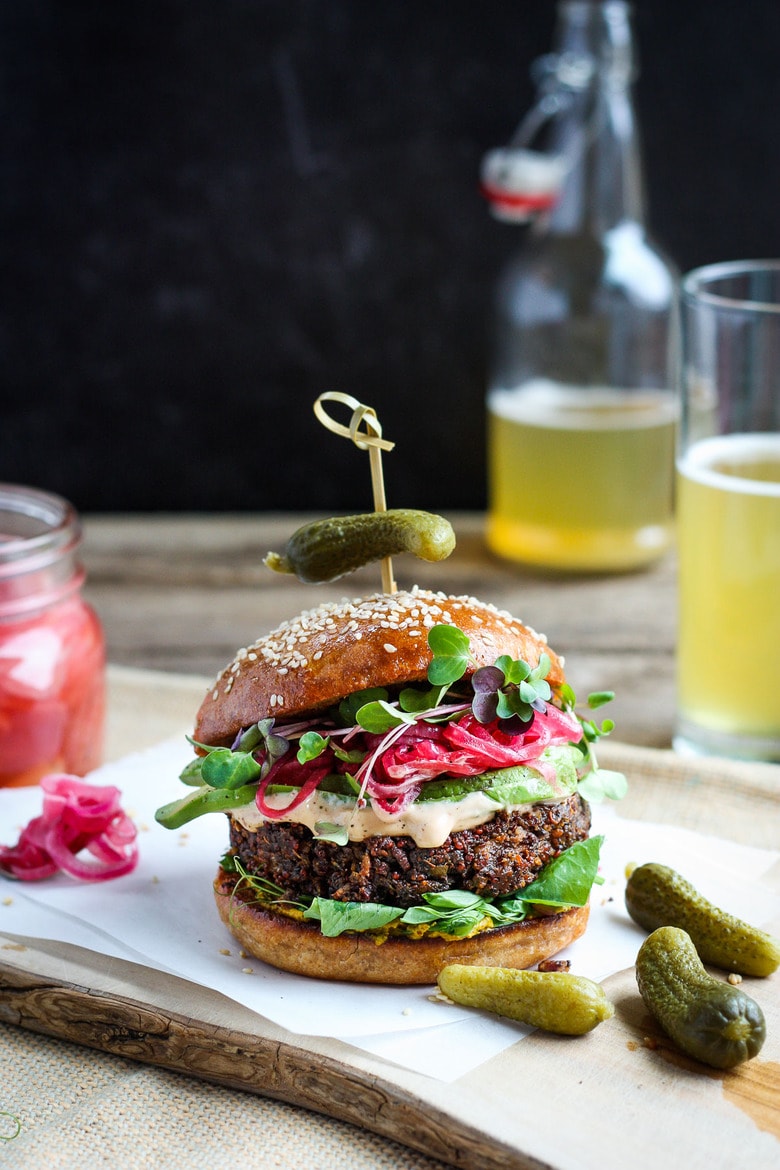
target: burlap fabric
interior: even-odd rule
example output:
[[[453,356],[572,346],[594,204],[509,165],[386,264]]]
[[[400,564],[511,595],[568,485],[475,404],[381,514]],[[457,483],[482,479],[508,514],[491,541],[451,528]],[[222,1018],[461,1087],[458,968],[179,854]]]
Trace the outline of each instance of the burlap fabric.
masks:
[[[1,1027],[0,1038],[0,1165],[7,1170],[96,1170],[111,1167],[133,1170],[183,1166],[191,1170],[210,1170],[230,1166],[277,1170],[440,1170],[442,1163],[356,1127],[286,1104],[231,1090],[11,1027]]]

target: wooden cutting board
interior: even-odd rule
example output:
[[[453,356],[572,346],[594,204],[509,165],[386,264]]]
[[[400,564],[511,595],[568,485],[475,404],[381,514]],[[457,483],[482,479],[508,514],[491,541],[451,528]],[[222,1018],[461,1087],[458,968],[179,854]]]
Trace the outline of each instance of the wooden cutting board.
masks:
[[[637,993],[633,970],[619,973],[604,983],[617,1015],[588,1036],[574,1039],[533,1034],[451,1084],[405,1070],[337,1041],[292,1034],[217,993],[172,976],[70,946],[0,934],[0,1021],[320,1111],[369,1129],[465,1170],[652,1170],[660,1166],[708,1169],[780,1165],[780,978],[745,980],[745,988],[763,1005],[769,1036],[759,1057],[729,1074],[707,1070],[677,1054],[649,1018]],[[780,768],[682,760],[669,753],[604,744],[601,761],[629,771],[632,794],[623,807],[624,815],[678,824],[769,847],[780,844]],[[112,757],[139,743],[139,715],[148,715],[147,736],[156,738],[188,729],[193,694],[203,693],[201,682],[132,671],[113,671],[109,749]],[[780,932],[780,865],[777,872],[778,916],[771,928]]]

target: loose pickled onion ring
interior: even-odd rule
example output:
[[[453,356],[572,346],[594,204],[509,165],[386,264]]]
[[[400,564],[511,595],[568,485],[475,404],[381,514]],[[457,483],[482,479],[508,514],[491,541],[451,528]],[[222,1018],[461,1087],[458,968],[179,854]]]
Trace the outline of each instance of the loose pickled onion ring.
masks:
[[[42,778],[40,787],[44,794],[42,815],[32,819],[23,830],[15,846],[0,846],[0,872],[17,879],[31,881],[46,878],[60,870],[79,880],[92,881],[107,880],[131,872],[138,863],[137,828],[120,806],[121,792],[116,787],[91,785],[69,774],[54,774]],[[80,855],[86,851],[95,859],[91,862]]]

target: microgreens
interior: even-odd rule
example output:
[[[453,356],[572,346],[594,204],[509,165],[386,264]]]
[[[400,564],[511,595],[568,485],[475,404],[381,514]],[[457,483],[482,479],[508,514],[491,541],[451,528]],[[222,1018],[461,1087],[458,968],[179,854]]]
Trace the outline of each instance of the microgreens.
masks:
[[[262,767],[249,752],[235,752],[223,747],[210,752],[203,760],[201,767],[201,779],[212,788],[223,789],[235,789],[260,778]]]
[[[181,777],[185,783],[194,784],[206,783],[211,788],[232,790],[263,778],[277,760],[285,754],[290,746],[288,740],[273,732],[274,720],[266,719],[251,726],[240,734],[232,748],[212,746],[200,743],[187,736],[189,742],[206,753],[204,757],[191,762],[184,770]],[[255,758],[254,753],[262,745],[264,757],[262,765]]]
[[[399,707],[382,698],[366,704],[359,708],[356,714],[356,722],[365,730],[371,733],[381,734],[402,724],[414,725],[415,719],[413,714],[401,711]]]
[[[620,800],[625,796],[628,790],[628,783],[625,774],[595,766],[581,778],[578,788],[581,796],[591,804],[599,803],[605,799]]]
[[[614,728],[614,722],[610,719],[604,720],[600,728],[594,721],[580,718],[580,722],[583,728],[584,739],[589,743],[595,742],[598,738],[609,734]],[[591,692],[587,697],[587,704],[590,709],[594,710],[614,700],[614,691]],[[560,694],[565,708],[573,712],[577,704],[576,694],[567,682],[561,688]]]
[[[474,694],[471,704],[472,712],[479,722],[487,724],[497,719],[512,720],[517,731],[531,722],[535,711],[543,711],[552,694],[547,678],[551,664],[549,656],[543,653],[537,665],[532,667],[522,659],[513,659],[508,655],[501,655],[492,666],[477,667],[471,679]],[[456,626],[438,625],[431,628],[428,635],[428,644],[434,654],[428,670],[428,681],[446,688],[462,678],[473,659],[470,654],[468,637]]]
[[[284,889],[270,880],[249,872],[235,853],[227,852],[220,860],[220,867],[227,873],[237,874],[239,878],[235,889],[244,884],[248,886],[259,895],[258,900],[270,905],[295,907],[300,910],[305,909],[305,904],[286,898]]]
[[[341,701],[338,709],[340,718],[345,726],[355,725],[357,712],[361,707],[373,701],[388,700],[389,692],[383,687],[365,689],[360,691],[354,692]]]
[[[394,699],[387,688],[369,688],[351,693],[319,725],[329,728],[325,735],[313,728],[314,719],[276,728],[272,718],[263,719],[240,732],[231,747],[216,747],[189,740],[201,753],[180,773],[182,782],[195,788],[194,793],[159,810],[158,821],[174,828],[208,811],[227,811],[255,799],[258,784],[290,749],[290,740],[297,740],[296,759],[303,767],[328,752],[340,762],[357,766],[349,771],[335,767],[331,776],[320,781],[320,787],[327,790],[330,780],[338,780],[344,792],[362,803],[377,760],[417,721],[434,724],[458,719],[469,711],[483,725],[498,721],[502,731],[516,736],[529,728],[537,713],[545,715],[552,697],[549,655],[543,653],[535,666],[502,654],[493,665],[479,666],[471,654],[468,636],[455,626],[440,623],[428,631],[428,642],[432,655],[427,674],[428,685],[413,684],[403,687]],[[583,736],[569,747],[581,761],[573,770],[573,780],[586,800],[621,799],[627,788],[623,775],[598,768],[593,745],[615,727],[613,721],[584,718],[575,711],[577,700],[572,687],[563,683],[558,692],[560,707],[580,722]],[[346,843],[345,830],[325,821],[315,827],[315,836],[341,844]],[[614,692],[602,691],[589,694],[586,702],[591,712],[612,700]],[[378,742],[351,750],[349,744],[358,729],[378,737]],[[558,761],[553,764],[559,788],[565,789],[570,780]],[[444,782],[432,780],[425,784],[417,799],[425,800]],[[456,686],[472,666],[471,685]],[[488,778],[496,773],[485,772],[484,791],[491,787]],[[534,777],[543,775],[530,762]],[[511,768],[498,771],[508,777]],[[494,798],[504,800],[503,791]]]
[[[448,686],[460,679],[466,671],[470,660],[468,636],[455,626],[440,624],[430,628],[428,635],[428,644],[433,653],[433,658],[428,668],[427,677],[432,684],[439,686]]]
[[[296,756],[299,763],[303,764],[317,758],[328,746],[330,741],[329,737],[324,737],[316,731],[306,731],[300,737],[298,750]]]
[[[346,846],[349,841],[349,832],[346,826],[335,823],[323,822],[315,823],[313,835],[315,839],[329,841],[340,846]]]
[[[577,715],[582,728],[583,736],[578,747],[590,764],[591,769],[595,771],[598,767],[593,746],[599,739],[610,734],[614,727],[614,721],[608,718],[603,721],[600,726],[593,720]],[[614,697],[614,692],[606,691],[604,692],[594,692],[588,695],[587,704],[590,709],[595,709],[611,701]],[[573,712],[577,702],[574,690],[566,683],[561,690],[561,694],[565,707]]]

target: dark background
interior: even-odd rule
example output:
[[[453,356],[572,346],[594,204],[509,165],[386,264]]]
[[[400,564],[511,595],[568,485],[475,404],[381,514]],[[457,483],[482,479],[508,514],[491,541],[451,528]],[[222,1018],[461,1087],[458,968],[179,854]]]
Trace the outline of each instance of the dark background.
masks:
[[[323,390],[341,390],[373,405],[396,449],[384,462],[389,505],[457,509],[484,505],[484,375],[490,286],[523,231],[492,221],[476,187],[484,151],[506,142],[532,98],[528,65],[550,47],[555,7],[551,0],[48,0],[0,0],[0,219],[3,283],[0,310],[0,479],[59,490],[84,510],[358,510],[371,507],[367,457],[314,421],[311,404]],[[775,0],[638,0],[634,20],[642,70],[637,90],[653,234],[683,270],[711,260],[780,254],[778,115],[780,108],[780,7]]]

